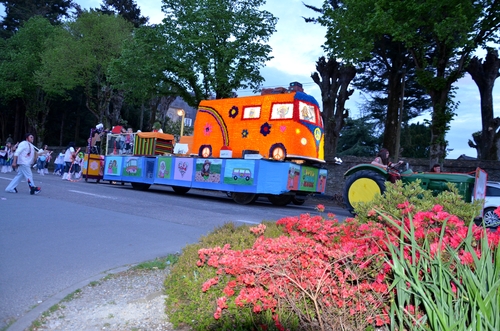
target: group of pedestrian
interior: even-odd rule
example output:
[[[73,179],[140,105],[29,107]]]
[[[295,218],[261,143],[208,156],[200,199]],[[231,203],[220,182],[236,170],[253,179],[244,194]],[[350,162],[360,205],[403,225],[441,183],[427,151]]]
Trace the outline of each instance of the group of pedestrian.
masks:
[[[37,172],[42,175],[48,173],[47,166],[51,159],[52,150],[51,152],[46,144],[42,149],[36,148],[33,143],[34,139],[34,135],[28,132],[25,136],[25,140],[11,147],[12,143],[7,142],[4,150],[6,153],[0,153],[0,158],[5,159],[4,155],[11,155],[11,162],[10,167],[18,173],[14,177],[5,189],[5,192],[12,193],[19,193],[17,188],[23,179],[27,182],[30,194],[35,195],[41,192],[41,188],[35,185],[32,170],[32,166],[37,169]],[[83,153],[75,149],[75,145],[72,141],[66,149],[59,153],[54,162],[56,167],[53,173],[62,176],[63,181],[81,177],[81,165],[84,157]],[[4,170],[5,162],[2,162],[2,171]],[[12,154],[8,154],[9,150]]]
[[[13,140],[9,134],[9,138],[7,138],[5,145],[0,147],[0,171],[1,173],[5,173],[12,172],[13,170],[12,166],[13,156],[18,144],[13,144]]]

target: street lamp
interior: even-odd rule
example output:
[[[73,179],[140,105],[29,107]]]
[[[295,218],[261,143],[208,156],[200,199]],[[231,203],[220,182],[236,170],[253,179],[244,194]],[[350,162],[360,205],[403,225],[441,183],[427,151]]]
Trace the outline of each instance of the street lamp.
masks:
[[[180,137],[184,136],[183,135],[184,125],[185,111],[182,109],[178,109],[177,111],[177,115],[181,117],[181,122]]]

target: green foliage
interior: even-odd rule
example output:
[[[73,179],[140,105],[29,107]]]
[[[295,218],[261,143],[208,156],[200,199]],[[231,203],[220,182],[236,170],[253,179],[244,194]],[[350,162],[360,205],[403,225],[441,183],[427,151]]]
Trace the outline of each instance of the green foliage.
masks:
[[[141,16],[141,12],[139,8],[134,0],[103,0],[103,1],[99,10],[100,11],[106,14],[111,15],[117,14],[122,16],[126,20],[132,23],[136,28],[140,26],[145,25],[148,21],[148,17]]]
[[[203,248],[222,247],[228,243],[234,250],[243,250],[252,247],[257,237],[249,231],[249,226],[236,226],[232,223],[227,223],[200,239],[198,243],[186,246],[183,250],[178,260],[173,266],[169,275],[165,281],[165,285],[167,297],[166,301],[167,313],[169,320],[176,328],[180,325],[188,325],[195,330],[203,331],[210,330],[245,330],[254,329],[251,324],[259,322],[255,318],[262,318],[271,321],[270,316],[264,315],[256,317],[247,309],[230,307],[221,319],[215,320],[213,316],[216,309],[217,291],[202,292],[202,286],[204,282],[216,276],[216,269],[209,266],[197,267],[198,251]],[[262,222],[267,226],[264,236],[269,237],[277,237],[283,233],[274,222]],[[240,327],[246,325],[245,329]]]
[[[176,263],[179,259],[179,255],[175,254],[171,254],[166,257],[162,258],[158,258],[154,260],[141,263],[134,267],[134,269],[150,270],[153,269],[160,269],[162,270],[166,268],[166,267]]]
[[[109,110],[109,104],[114,91],[108,81],[107,70],[113,60],[119,57],[124,43],[132,38],[132,24],[125,21],[121,16],[112,16],[92,11],[83,13],[74,21],[69,22],[59,32],[51,42],[51,46],[42,56],[44,65],[37,73],[38,82],[47,90],[55,94],[65,95],[66,91],[79,86],[83,87],[86,98],[86,105],[89,111],[96,117],[97,121],[102,122],[104,118],[112,120]]]
[[[45,18],[53,25],[60,23],[61,19],[68,16],[68,10],[76,5],[70,0],[45,0],[41,1],[27,0],[8,1],[4,0],[0,2],[4,6],[5,14],[2,18],[0,34],[1,38],[6,38],[10,37],[21,28],[21,26],[31,18],[38,16]]]
[[[403,126],[401,133],[401,147],[403,148],[402,157],[421,158],[429,159],[429,147],[431,136],[430,127],[424,123],[417,122],[409,125]]]
[[[337,155],[340,156],[346,155],[359,156],[372,156],[376,154],[377,150],[378,137],[374,135],[375,125],[368,116],[356,119],[348,118],[347,117],[345,125],[342,129],[338,142],[337,149]]]
[[[451,331],[484,330],[492,331],[500,329],[500,321],[498,317],[500,313],[500,247],[489,247],[488,240],[484,239],[478,244],[473,237],[472,224],[466,236],[459,246],[454,249],[448,246],[445,251],[437,250],[435,256],[431,256],[432,248],[427,240],[420,244],[415,238],[415,227],[404,231],[404,237],[411,239],[409,244],[405,244],[403,240],[390,247],[392,257],[388,262],[393,266],[394,276],[393,287],[395,291],[395,299],[391,304],[391,330],[436,330]],[[439,242],[443,242],[443,230]],[[392,223],[391,219],[385,218],[388,222]]]
[[[172,69],[177,73],[189,72],[198,78],[190,81],[190,87],[198,102],[202,99],[207,99],[214,95],[218,98],[231,97],[234,90],[249,88],[256,90],[263,81],[259,70],[270,58],[271,49],[268,44],[269,38],[274,31],[277,19],[270,13],[259,8],[266,2],[262,0],[164,0],[162,9],[166,16],[159,28],[167,43],[173,45],[170,53],[165,55],[173,58],[179,63],[180,67]]]
[[[369,203],[359,203],[355,209],[358,218],[361,221],[377,220],[376,215],[368,216],[370,211],[374,209],[380,209],[396,218],[401,219],[403,215],[403,210],[397,206],[403,204],[407,201],[414,206],[414,212],[431,210],[434,205],[439,205],[443,206],[443,210],[460,218],[467,224],[471,223],[475,217],[479,216],[482,206],[482,200],[478,200],[471,203],[465,202],[460,195],[455,185],[448,182],[449,191],[444,191],[434,196],[432,191],[422,188],[419,180],[413,182],[404,184],[400,180],[395,183],[386,182],[386,190],[383,195],[377,195],[374,200]]]
[[[402,44],[401,51],[409,51],[416,68],[416,80],[428,93],[433,105],[432,130],[430,154],[431,159],[436,160],[444,158],[446,145],[445,136],[454,113],[451,90],[454,83],[463,76],[465,67],[473,51],[493,39],[497,42],[500,26],[496,23],[500,4],[495,1],[484,0],[473,2],[466,0],[454,0],[446,1],[434,0],[421,3],[410,0],[397,1],[375,0],[345,0],[340,3],[334,1],[323,7],[324,15],[318,21],[327,28],[326,46],[331,56],[340,58],[356,63],[370,57],[375,44],[379,40],[387,38]],[[398,70],[397,63],[390,62],[392,66],[388,70]]]

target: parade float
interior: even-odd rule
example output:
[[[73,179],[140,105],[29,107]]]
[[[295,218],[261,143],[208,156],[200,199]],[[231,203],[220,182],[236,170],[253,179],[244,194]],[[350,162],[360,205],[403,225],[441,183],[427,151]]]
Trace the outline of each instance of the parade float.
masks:
[[[176,193],[185,194],[191,189],[215,190],[226,192],[238,204],[248,204],[260,197],[266,197],[273,205],[285,205],[289,203],[302,204],[309,194],[325,194],[327,170],[323,168],[324,162],[323,146],[324,142],[324,131],[318,101],[298,88],[265,92],[260,95],[225,99],[205,100],[199,104],[192,137],[181,137],[177,144],[172,134],[153,132],[133,132],[133,147],[127,154],[116,148],[117,142],[124,133],[107,133],[102,179],[115,182],[130,183],[134,189],[145,190],[154,184],[171,186]]]

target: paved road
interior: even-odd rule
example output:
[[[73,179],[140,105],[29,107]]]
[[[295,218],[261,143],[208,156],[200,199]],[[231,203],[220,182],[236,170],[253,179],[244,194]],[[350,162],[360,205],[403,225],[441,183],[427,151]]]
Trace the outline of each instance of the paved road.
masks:
[[[30,196],[26,184],[19,185],[19,194],[4,193],[4,189],[14,174],[0,174],[0,330],[14,320],[18,320],[8,331],[23,330],[44,311],[68,294],[94,280],[102,278],[106,273],[122,270],[133,264],[178,252],[186,245],[197,241],[200,236],[229,221],[256,225],[263,220],[276,220],[282,217],[304,213],[315,213],[314,205],[318,202],[307,202],[302,206],[275,207],[265,201],[259,201],[253,205],[242,206],[236,204],[222,193],[193,190],[184,196],[177,195],[169,187],[155,186],[144,192],[133,190],[130,185],[112,185],[108,182],[98,184],[93,181],[68,182],[51,175],[41,176],[35,173],[35,183],[43,188],[39,195]],[[346,211],[327,205],[327,212],[337,213],[341,219],[348,215]]]

